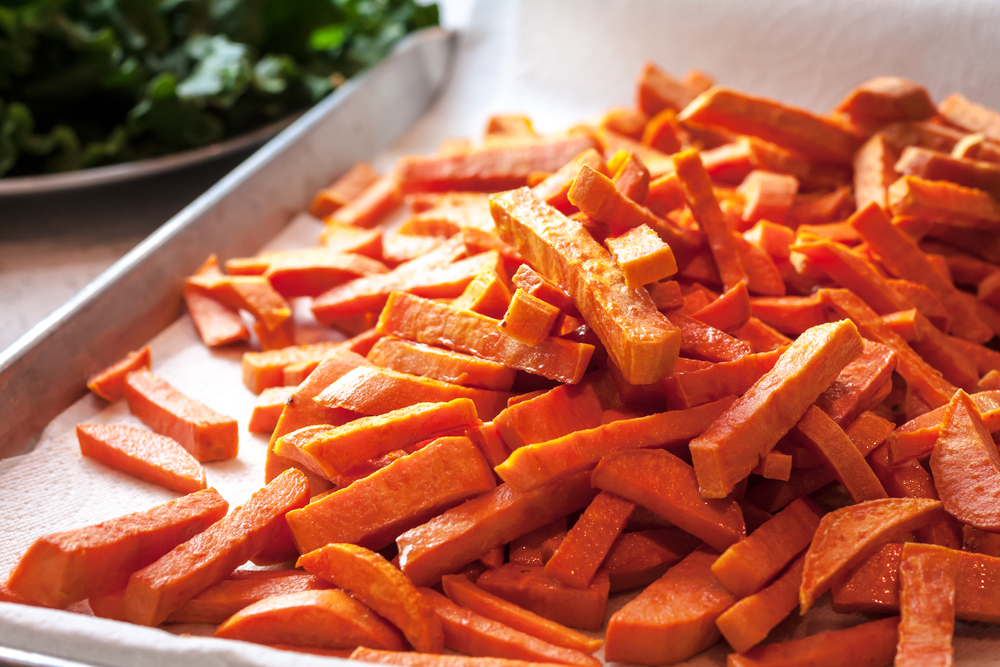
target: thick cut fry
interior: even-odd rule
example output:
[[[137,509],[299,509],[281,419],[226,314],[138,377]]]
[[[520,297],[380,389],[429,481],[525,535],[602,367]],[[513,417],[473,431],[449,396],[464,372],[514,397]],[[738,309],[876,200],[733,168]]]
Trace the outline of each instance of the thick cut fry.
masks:
[[[677,271],[677,265],[671,248],[651,229],[644,224],[633,228],[619,236],[607,238],[606,243],[628,286],[634,288],[661,280],[671,276]]]
[[[516,449],[507,460],[495,468],[496,473],[513,488],[525,491],[537,488],[551,481],[574,473],[591,469],[604,457],[625,449],[648,447],[669,447],[682,444],[701,433],[733,403],[733,397],[726,397],[715,402],[689,409],[666,412],[643,417],[619,420],[590,429],[575,432],[544,442]]]
[[[528,189],[496,195],[491,200],[491,209],[502,239],[515,245],[520,253],[544,276],[567,290],[583,317],[594,330],[627,379],[634,384],[648,384],[658,381],[671,372],[680,348],[680,332],[659,312],[645,291],[628,289],[624,279],[607,252],[578,224],[538,201]]]
[[[451,509],[422,525],[412,529],[397,538],[400,568],[416,585],[433,585],[444,574],[449,574],[499,545],[507,543],[519,536],[584,507],[591,502],[596,493],[591,487],[589,474],[582,473],[524,493],[519,493],[504,484],[489,492]]]
[[[894,665],[898,667],[926,667],[932,665],[952,665],[952,641],[955,617],[955,582],[958,566],[954,551],[942,547],[910,543],[904,545],[900,565],[900,605],[901,617],[898,630],[897,652]]]
[[[748,277],[735,242],[734,233],[727,224],[714,193],[709,176],[705,170],[697,149],[673,155],[672,160],[687,204],[690,208],[696,221],[706,238],[713,258],[718,268],[724,288],[728,290],[734,287],[740,282],[748,282]]]
[[[512,297],[503,318],[498,325],[505,334],[526,345],[533,347],[548,338],[560,313],[556,307],[518,288]]]
[[[680,121],[715,127],[760,138],[804,155],[813,160],[848,165],[864,139],[830,120],[799,109],[789,107],[773,101],[754,97],[723,88],[713,88],[699,96],[677,116]]]
[[[639,75],[637,87],[637,106],[646,116],[651,117],[666,109],[678,111],[687,106],[699,93],[703,91],[686,83],[675,79],[658,68],[651,62],[646,62]]]
[[[887,192],[888,206],[895,217],[907,217],[923,220],[940,221],[949,225],[974,229],[995,231],[1000,230],[1000,204],[988,193],[975,188],[965,187],[943,180],[929,180],[912,176],[902,176],[890,186]]]
[[[835,110],[846,114],[857,124],[863,125],[874,124],[882,124],[893,121],[910,120],[922,120],[936,115],[937,111],[926,89],[910,80],[893,76],[878,76],[863,83],[851,91],[837,106]]]
[[[400,187],[405,193],[434,191],[465,190],[496,192],[524,186],[530,174],[538,172],[555,172],[585,150],[600,148],[595,139],[587,134],[524,138],[507,144],[489,145],[456,155],[436,156],[409,156],[400,159],[397,166]]]
[[[995,199],[1000,196],[1000,164],[958,157],[916,146],[907,146],[903,151],[899,160],[895,165],[895,170],[903,175],[914,176],[927,180],[943,180],[967,187],[981,190],[989,194]]]
[[[551,337],[532,347],[523,344],[506,335],[498,328],[496,320],[472,312],[455,310],[446,305],[399,292],[391,294],[378,321],[378,331],[429,345],[438,345],[484,358],[514,368],[562,382],[577,383],[582,379],[594,350],[594,346]]]
[[[943,302],[952,316],[952,331],[956,336],[978,343],[984,342],[992,336],[992,332],[978,317],[969,303],[960,297],[955,287],[934,266],[923,251],[898,227],[893,225],[878,206],[869,206],[851,218],[853,226],[878,256],[881,262],[896,276],[924,285],[933,291]]]
[[[745,597],[721,614],[716,620],[716,624],[730,646],[739,653],[744,653],[765,639],[770,631],[793,611],[798,603],[798,591],[801,579],[804,558],[799,556],[775,581],[759,592]]]
[[[128,374],[125,380],[125,396],[131,413],[140,419],[153,430],[175,440],[201,462],[234,458],[238,452],[238,425],[235,419],[222,415],[209,407],[184,395],[157,375],[147,370],[139,370]]]
[[[749,354],[731,362],[721,362],[704,369],[696,369],[689,372],[677,371],[663,381],[662,386],[669,406],[675,409],[685,409],[722,399],[727,396],[738,396],[744,393],[776,364],[784,350],[776,350],[757,354]]]
[[[574,158],[544,180],[533,186],[532,190],[539,199],[561,211],[567,212],[572,208],[567,195],[581,167],[585,165],[604,175],[608,175],[604,159],[596,149],[589,148]]]
[[[508,406],[494,421],[505,443],[513,450],[526,446],[559,438],[575,432],[598,427],[601,423],[602,405],[592,383],[588,381],[577,385],[560,385],[550,390]]]
[[[393,451],[406,448],[422,441],[435,439],[457,430],[461,431],[481,425],[476,412],[475,404],[468,398],[458,398],[446,403],[420,403],[376,416],[362,417],[342,426],[334,427],[302,446],[303,451],[316,459],[329,475],[345,472],[369,459],[373,459]]]
[[[781,174],[760,170],[755,170],[750,172],[737,189],[745,200],[742,218],[743,225],[739,231],[745,230],[760,220],[766,220],[778,224],[783,224],[788,211],[791,207],[799,187],[798,179],[791,175]]]
[[[320,190],[314,198],[310,208],[310,213],[317,218],[323,218],[345,205],[357,196],[377,180],[379,176],[367,162],[359,162],[353,166],[330,185]]]
[[[274,331],[291,318],[291,309],[288,303],[270,284],[266,279],[260,276],[230,276],[201,273],[190,276],[184,284],[199,289],[206,294],[219,300],[232,308],[244,309],[249,312],[269,331]]]
[[[567,585],[582,589],[587,588],[616,539],[625,527],[636,505],[607,492],[601,492],[587,508],[562,541],[545,566],[546,574]]]
[[[938,112],[951,123],[970,131],[982,133],[988,138],[995,141],[1000,141],[1000,114],[994,110],[971,101],[958,93],[952,93],[938,104]]]
[[[424,377],[418,377],[375,366],[360,366],[346,374],[325,389],[313,399],[318,404],[333,408],[344,408],[365,415],[379,415],[425,402],[445,402],[465,397],[472,400],[481,419],[492,420],[503,408],[510,395],[506,393],[465,387]]]
[[[76,431],[82,454],[106,465],[144,480],[181,493],[192,493],[206,488],[205,471],[195,458],[175,440],[131,426],[115,424],[78,424]]]
[[[679,312],[667,313],[667,319],[679,329],[682,335],[681,350],[687,357],[717,363],[735,361],[753,352],[750,345],[719,330],[707,324],[686,316]]]
[[[305,553],[331,542],[348,542],[375,549],[381,549],[389,544],[399,535],[450,508],[478,495],[491,491],[496,485],[492,472],[477,448],[467,437],[441,438],[412,454],[399,459],[372,474],[288,514],[286,518],[299,551]]]
[[[829,415],[834,422],[843,427],[855,421],[862,413],[873,408],[881,401],[883,389],[890,383],[892,374],[896,367],[897,353],[888,346],[865,339],[863,352],[843,369],[827,390],[822,393],[815,404]]]
[[[378,554],[355,545],[334,543],[303,555],[298,561],[298,565],[342,588],[363,604],[402,630],[410,644],[418,651],[440,653],[444,647],[444,636],[440,620],[432,607],[404,574]]]
[[[370,183],[362,191],[331,214],[326,218],[329,222],[367,228],[373,227],[395,209],[401,202],[400,184],[396,172],[389,172]]]
[[[211,586],[192,598],[167,618],[166,623],[200,623],[221,624],[242,609],[265,598],[299,592],[330,589],[331,584],[314,575],[296,570],[237,570],[232,576]]]
[[[1000,457],[993,439],[976,405],[965,391],[958,391],[945,410],[939,437],[933,448],[930,463],[937,491],[947,512],[965,524],[1000,533]]]
[[[698,548],[611,617],[608,624],[605,646],[605,658],[610,661],[660,665],[681,661],[702,651],[716,643],[721,636],[714,620],[738,600],[712,575],[711,566],[717,555],[705,546]]]
[[[512,294],[508,286],[495,268],[486,266],[466,287],[462,294],[450,303],[451,307],[460,310],[469,310],[496,319],[502,318],[510,303]]]
[[[605,616],[609,593],[609,579],[606,573],[599,571],[587,589],[580,589],[564,585],[557,580],[546,575],[543,567],[509,563],[483,573],[476,583],[485,590],[510,602],[560,624],[582,629],[597,630],[601,627]]]
[[[540,275],[527,264],[521,264],[510,280],[517,288],[550,304],[565,312],[572,314],[578,314],[570,298],[563,290]]]
[[[897,627],[900,621],[897,616],[861,624],[844,630],[825,632],[800,639],[753,648],[743,654],[730,654],[727,659],[727,667],[882,667],[892,662],[896,649]]]
[[[566,517],[561,517],[549,523],[516,538],[509,543],[509,562],[526,565],[544,565],[555,551],[568,532]]]
[[[745,539],[729,547],[712,565],[712,571],[719,580],[738,597],[744,598],[758,591],[809,545],[823,514],[821,508],[809,499],[798,499],[761,526]]]
[[[349,281],[361,276],[388,273],[388,268],[379,261],[357,254],[342,253],[331,250],[320,249],[324,252],[305,256],[278,257],[271,261],[263,275],[277,292],[287,299],[306,296],[315,297],[338,285]]]
[[[270,387],[261,392],[256,401],[247,428],[252,433],[272,433],[277,425],[284,407],[295,392],[296,386],[282,386],[280,387]]]
[[[730,334],[744,326],[752,315],[750,299],[746,284],[738,283],[735,287],[727,291],[710,303],[697,310],[692,314],[692,318],[698,320],[715,328]]]
[[[124,605],[126,619],[134,623],[150,626],[158,625],[193,596],[229,575],[232,571],[268,546],[270,542],[287,530],[284,517],[288,510],[306,505],[309,498],[309,485],[303,473],[291,469],[285,472],[228,515],[192,539],[178,546],[155,562],[131,575],[126,589]]]
[[[11,591],[42,605],[53,607],[64,607],[74,602],[113,591],[125,586],[130,575],[152,563],[178,545],[204,530],[225,515],[229,504],[213,489],[207,489],[150,509],[123,516],[90,526],[42,536],[31,545],[11,572],[7,585]]]
[[[721,551],[745,537],[746,531],[740,508],[732,498],[716,499],[704,499],[699,495],[694,470],[682,460],[666,451],[633,449],[617,453],[603,458],[592,473],[592,483],[595,487],[614,494],[651,510],[682,529]]]
[[[890,465],[896,466],[906,461],[925,458],[930,455],[939,436],[946,409],[946,404],[898,427],[887,439]],[[971,397],[979,411],[987,427],[991,432],[1000,428],[1000,391],[994,390],[973,394]]]
[[[700,544],[700,540],[678,528],[651,528],[622,534],[612,547],[604,562],[603,569],[609,576],[611,593],[631,590],[644,587],[658,579],[667,569],[680,561],[689,554]]]
[[[863,349],[860,336],[855,326],[847,320],[815,327],[802,334],[781,357],[773,368],[760,379],[703,433],[689,444],[702,496],[710,498],[723,498],[731,491],[737,482],[747,476],[760,460],[795,423],[836,377]]]
[[[577,650],[555,645],[462,607],[430,588],[420,588],[420,593],[439,618],[444,632],[444,643],[448,648],[472,655],[519,659],[592,667],[598,667],[599,661]]]
[[[594,639],[509,602],[484,590],[462,575],[447,575],[442,578],[442,585],[446,595],[455,603],[485,617],[555,645],[590,654],[600,649],[603,644],[602,639]]]
[[[149,369],[151,364],[149,345],[136,352],[129,352],[125,358],[90,376],[87,381],[87,387],[94,393],[108,401],[116,401],[124,396],[124,378],[130,372],[144,368]]]
[[[823,517],[807,553],[799,596],[801,612],[805,613],[822,593],[829,589],[833,581],[847,572],[881,547],[924,525],[942,510],[941,502],[929,499],[890,499],[863,502],[834,511]]]
[[[851,441],[841,427],[819,408],[812,404],[790,432],[792,436],[820,457],[822,463],[846,489],[855,503],[888,497],[885,490],[878,479],[865,460],[864,456]]]
[[[322,342],[296,346],[283,349],[258,352],[245,352],[242,359],[242,374],[244,385],[256,395],[268,387],[282,386],[284,382],[284,372],[287,367],[295,364],[319,362],[345,347],[343,343],[335,342]]]
[[[327,649],[353,648],[362,645],[378,649],[401,650],[407,645],[395,628],[342,590],[328,589],[284,594],[266,598],[244,608],[220,625],[215,633],[216,637],[241,640],[262,644],[277,644]]]
[[[209,347],[214,347],[249,340],[250,335],[237,310],[206,294],[197,287],[185,283],[183,292],[186,306],[198,333],[204,344]],[[216,257],[213,253],[193,275],[222,276]]]

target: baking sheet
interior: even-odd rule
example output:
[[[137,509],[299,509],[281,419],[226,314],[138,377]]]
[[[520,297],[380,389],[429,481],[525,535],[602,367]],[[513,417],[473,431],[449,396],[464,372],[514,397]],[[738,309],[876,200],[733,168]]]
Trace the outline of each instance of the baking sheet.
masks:
[[[614,105],[632,102],[634,80],[643,61],[650,58],[677,75],[697,66],[714,75],[718,82],[824,111],[856,83],[879,74],[901,74],[927,84],[936,99],[955,89],[980,102],[1000,106],[1000,91],[992,86],[1000,45],[988,27],[1000,25],[1000,5],[986,2],[898,2],[894,1],[780,2],[613,0],[526,0],[520,3],[479,2],[474,8],[449,90],[426,116],[397,143],[375,159],[383,169],[402,153],[430,150],[443,137],[478,134],[490,112],[528,112],[541,130],[556,130]],[[80,459],[70,429],[80,420],[131,421],[123,405],[106,407],[88,395],[52,423],[32,455],[0,462],[0,515],[4,520],[0,571],[8,567],[39,532],[85,524],[166,500],[171,495]],[[176,637],[168,633],[52,611],[0,605],[0,643],[108,665],[227,664],[330,664],[311,657],[285,654],[238,643]],[[240,419],[241,455],[236,461],[206,465],[210,483],[218,486],[234,506],[260,486],[264,439],[244,430],[253,398],[239,383],[238,352],[210,353],[200,347],[187,320],[181,319],[153,339],[154,369],[179,388]],[[959,624],[955,658],[958,665],[991,665],[998,643],[996,626]],[[803,636],[824,628],[854,624],[859,618],[822,612],[790,621],[779,630],[789,636]],[[307,221],[288,229],[275,243],[282,245],[313,242]],[[727,649],[722,645],[688,662],[692,665],[720,664]]]

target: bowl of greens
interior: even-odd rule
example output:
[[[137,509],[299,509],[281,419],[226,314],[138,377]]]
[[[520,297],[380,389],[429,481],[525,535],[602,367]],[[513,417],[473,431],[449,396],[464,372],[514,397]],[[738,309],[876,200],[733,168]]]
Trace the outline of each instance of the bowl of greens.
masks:
[[[438,6],[409,0],[0,0],[0,192],[42,191],[124,179],[174,169],[263,143],[300,113],[355,74],[380,60],[407,33],[438,24]]]

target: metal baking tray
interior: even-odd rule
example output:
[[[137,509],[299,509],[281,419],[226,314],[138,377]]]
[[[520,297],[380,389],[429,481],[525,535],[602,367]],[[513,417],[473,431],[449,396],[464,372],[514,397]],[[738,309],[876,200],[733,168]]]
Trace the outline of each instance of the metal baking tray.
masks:
[[[316,192],[359,160],[367,159],[388,146],[427,110],[447,78],[457,34],[436,27],[410,35],[379,65],[356,77],[327,97],[127,254],[63,306],[0,354],[0,459],[30,450],[47,424],[86,393],[85,378],[142,345],[183,314],[182,283],[213,251],[223,258],[255,253],[305,207]]]

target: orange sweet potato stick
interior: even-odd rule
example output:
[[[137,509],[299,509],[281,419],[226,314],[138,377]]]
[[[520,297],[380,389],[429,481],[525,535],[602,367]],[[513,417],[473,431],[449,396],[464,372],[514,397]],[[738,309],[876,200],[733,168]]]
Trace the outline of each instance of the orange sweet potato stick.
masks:
[[[593,346],[551,337],[532,347],[526,346],[500,331],[496,320],[472,312],[455,310],[443,304],[407,294],[397,292],[391,294],[379,319],[377,331],[422,343],[441,346],[478,356],[514,368],[563,382],[576,383],[581,380],[593,353]]]
[[[384,651],[360,646],[348,656],[351,660],[373,663],[392,665],[399,667],[554,667],[557,663],[548,663],[492,657],[472,656],[453,654],[426,654],[412,651],[406,652]]]
[[[906,146],[893,168],[902,175],[913,176],[930,181],[940,180],[948,181],[959,185],[984,191],[994,198],[1000,197],[1000,164],[958,157],[916,146]]]
[[[710,568],[717,555],[710,549],[704,546],[698,548],[611,617],[608,623],[605,644],[605,656],[608,661],[631,662],[654,665],[678,662],[699,653],[717,642],[721,636],[714,620],[738,600],[715,578]]]
[[[375,226],[397,207],[399,206],[402,200],[397,174],[391,171],[372,182],[348,202],[327,217],[330,222],[368,228]]]
[[[567,586],[545,574],[544,567],[509,563],[486,571],[477,580],[477,584],[486,591],[562,625],[589,630],[598,630],[604,621],[609,595],[609,578],[605,572],[598,572],[588,588],[582,589]]]
[[[265,598],[240,610],[219,626],[215,633],[216,637],[240,640],[263,644],[277,644],[327,649],[343,649],[364,645],[379,649],[402,650],[407,646],[396,628],[342,590],[328,589],[297,592]]]
[[[310,208],[310,213],[317,218],[322,218],[334,212],[345,205],[356,197],[379,178],[378,173],[366,162],[359,162],[353,166],[330,185],[320,190],[314,198]]]
[[[781,357],[772,369],[762,377],[700,436],[691,442],[690,447],[701,494],[708,498],[723,498],[756,466],[761,456],[765,455],[805,412],[808,407],[832,382],[844,367],[862,351],[863,347],[856,327],[847,320],[815,327],[802,334]]]
[[[789,563],[809,545],[823,514],[822,509],[811,500],[799,498],[775,515],[745,539],[729,547],[712,565],[712,572],[723,584],[739,598],[744,598],[760,590]]]
[[[742,216],[743,227],[738,231],[743,231],[759,221],[764,219],[777,224],[783,224],[788,211],[791,207],[799,187],[799,181],[795,176],[760,170],[751,171],[736,190],[745,198]]]
[[[238,426],[236,420],[221,414],[207,406],[184,395],[161,378],[148,370],[140,370],[127,374],[125,381],[125,395],[131,412],[156,432],[176,440],[200,462],[234,458],[238,451]]]
[[[485,591],[467,578],[460,575],[445,575],[441,582],[446,595],[455,603],[485,617],[552,644],[589,654],[593,653],[601,648],[603,641],[599,639],[594,639],[536,614]]]
[[[834,580],[848,571],[884,545],[924,525],[942,510],[941,502],[929,499],[899,499],[891,498],[863,502],[833,511],[822,518],[806,556],[799,596],[801,613],[805,613],[822,593],[828,590]]]
[[[215,489],[207,489],[149,509],[116,518],[94,525],[39,537],[22,556],[11,572],[7,585],[11,591],[42,605],[53,607],[64,607],[74,602],[113,591],[124,586],[132,573],[145,567],[193,535],[201,532],[225,515],[228,505]]]
[[[933,447],[930,463],[936,487],[947,512],[965,524],[991,531],[1000,531],[1000,515],[996,506],[1000,492],[1000,461],[994,441],[977,407],[965,391],[958,391],[945,410],[938,440]]]
[[[887,439],[887,443],[890,465],[896,466],[905,461],[924,458],[930,455],[939,436],[947,403],[898,427]],[[978,393],[971,396],[990,432],[1000,428],[1000,391],[995,390]]]
[[[510,541],[508,562],[525,565],[544,565],[564,538],[568,531],[566,517],[561,517],[547,524],[522,535]]]
[[[361,276],[388,273],[388,268],[379,261],[361,255],[336,252],[327,249],[323,254],[317,253],[307,256],[278,257],[271,261],[263,275],[277,292],[287,299],[306,296],[315,297],[338,285]]]
[[[366,415],[379,415],[423,402],[443,402],[465,397],[472,400],[480,417],[491,421],[504,407],[509,397],[508,393],[466,387],[436,380],[409,375],[371,365],[356,367],[325,389],[313,399],[318,404],[333,408],[342,408]]]
[[[87,381],[87,387],[94,393],[108,401],[116,401],[124,396],[124,378],[129,372],[143,368],[149,369],[151,364],[149,345],[136,352],[129,352],[125,358],[90,376]]]
[[[798,591],[801,580],[804,556],[800,556],[792,562],[782,574],[769,585],[757,593],[745,597],[721,614],[715,623],[730,646],[739,653],[745,653],[765,639],[770,631],[793,611],[798,603]]]
[[[811,327],[826,323],[828,319],[825,305],[818,295],[813,295],[806,297],[799,296],[755,297],[751,299],[751,310],[754,317],[783,333],[798,335]]]
[[[949,225],[974,229],[995,231],[1000,229],[1000,203],[986,192],[975,188],[965,187],[943,180],[929,180],[912,176],[902,176],[890,186],[887,192],[888,205],[894,216],[939,221]]]
[[[677,271],[677,265],[671,248],[661,240],[657,233],[643,224],[629,230],[618,236],[607,238],[606,244],[616,263],[621,270],[627,285],[633,288],[656,282],[671,276]]]
[[[502,239],[515,245],[520,253],[544,276],[569,291],[580,313],[597,334],[627,379],[634,384],[650,384],[669,374],[676,360],[680,344],[680,332],[657,311],[648,294],[641,290],[630,290],[608,253],[579,225],[538,201],[528,189],[496,195],[491,200],[491,209]]]
[[[885,490],[861,453],[842,429],[821,409],[814,405],[809,407],[790,432],[793,437],[803,443],[819,456],[823,464],[846,489],[855,503],[888,497]]]
[[[492,490],[496,485],[492,472],[477,448],[467,437],[448,437],[439,439],[408,456],[398,459],[385,467],[300,509],[290,511],[286,518],[300,553],[311,551],[331,542],[347,542],[375,549],[386,547],[400,534],[469,499]]]
[[[365,605],[400,629],[414,648],[421,652],[440,653],[444,647],[444,636],[441,623],[433,608],[413,585],[410,580],[380,555],[355,545],[334,543],[303,555],[297,564],[343,589]]]
[[[950,664],[952,660],[952,642],[955,618],[955,582],[958,566],[955,551],[941,547],[911,543],[903,546],[899,572],[901,617],[898,632],[897,652],[894,664],[900,667],[914,667],[932,664]]]
[[[191,599],[167,618],[166,623],[200,623],[221,624],[240,610],[265,598],[293,593],[331,588],[331,584],[314,575],[296,570],[237,570],[233,575],[209,587]]]
[[[281,475],[228,515],[194,538],[178,546],[158,560],[131,575],[126,590],[124,603],[125,615],[129,621],[142,625],[157,626],[189,599],[212,584],[225,578],[237,567],[265,548],[282,529],[286,529],[284,515],[288,510],[305,505],[309,498],[308,482],[302,472],[291,470]]]
[[[713,88],[692,101],[678,116],[679,121],[715,127],[760,138],[800,153],[813,160],[848,165],[864,139],[833,121],[796,108],[722,88]]]
[[[836,107],[836,111],[848,115],[853,122],[862,126],[904,120],[923,120],[936,115],[937,111],[926,89],[910,80],[893,76],[879,76],[862,83],[851,91]]]
[[[875,667],[890,664],[895,654],[899,617],[894,616],[865,623],[843,630],[830,631],[794,640],[753,648],[743,654],[729,654],[726,664],[730,667],[801,667],[822,665],[832,667]]]
[[[754,469],[752,473],[768,479],[774,479],[786,481],[790,478],[793,461],[793,456],[773,450],[762,458],[760,462]]]
[[[641,205],[646,201],[651,178],[650,172],[637,154],[627,151],[620,151],[608,161],[607,165],[616,189],[624,196]],[[642,121],[645,126],[645,118],[643,117]]]
[[[715,363],[735,361],[753,352],[750,345],[709,325],[678,312],[667,313],[667,319],[681,331],[682,338],[680,351],[687,357]]]
[[[503,145],[487,145],[461,154],[437,156],[409,156],[400,159],[397,165],[400,187],[405,193],[431,191],[468,190],[495,192],[524,186],[530,174],[538,172],[555,172],[585,150],[599,148],[595,139],[587,133],[522,139]]]
[[[864,339],[863,344],[863,352],[843,369],[827,390],[822,393],[815,404],[830,416],[833,421],[842,427],[850,424],[863,413],[877,406],[882,401],[884,389],[891,385],[891,377],[897,363],[897,356],[895,351],[885,345]]]
[[[570,297],[560,288],[549,281],[539,274],[527,264],[521,264],[511,278],[511,281],[517,288],[550,304],[567,313],[578,315]]]
[[[727,224],[715,196],[710,179],[702,164],[698,151],[693,149],[674,155],[672,159],[685,199],[706,239],[722,279],[723,286],[728,290],[736,286],[740,281],[747,282],[748,278],[733,237],[733,232]]]
[[[496,319],[502,318],[510,304],[512,295],[511,290],[495,267],[484,267],[466,287],[464,291],[449,305],[454,308],[460,310],[469,310]]]
[[[379,415],[360,418],[341,426],[332,427],[301,446],[304,451],[317,461],[327,474],[332,476],[347,471],[369,459],[375,458],[399,449],[404,449],[422,441],[435,439],[457,430],[461,431],[481,425],[476,413],[475,405],[469,398],[458,398],[446,403],[420,403]]]
[[[602,570],[608,573],[611,593],[631,590],[644,587],[657,580],[669,568],[684,558],[700,544],[701,541],[678,528],[651,528],[622,534],[616,541],[605,560]]]
[[[685,410],[678,410],[616,421],[589,429],[573,432],[561,437],[516,449],[505,462],[495,467],[496,473],[514,488],[524,491],[537,488],[555,479],[593,468],[604,457],[625,449],[648,447],[668,447],[682,444],[701,433],[733,403],[733,397],[727,397],[714,402]]]
[[[666,109],[677,111],[687,106],[702,90],[682,81],[677,80],[664,72],[651,62],[646,62],[639,75],[637,87],[637,106],[646,116],[651,117]]]
[[[524,493],[518,493],[503,483],[494,490],[455,507],[398,537],[400,568],[417,585],[435,584],[443,574],[449,574],[501,544],[506,544],[516,537],[586,506],[597,493],[591,488],[589,473],[582,473]]]
[[[616,453],[602,459],[592,474],[592,483],[595,487],[614,494],[651,510],[687,532],[701,539],[718,550],[723,550],[745,537],[746,531],[741,511],[733,498],[705,500],[699,496],[694,469],[679,458],[664,450],[652,449],[634,449]]]
[[[776,364],[784,349],[756,354],[748,354],[734,361],[713,364],[708,368],[689,371],[678,371],[664,381],[662,385],[669,407],[676,409],[685,409],[721,399],[727,396],[737,396],[744,393]]]
[[[910,238],[890,222],[878,207],[870,206],[852,217],[852,224],[861,236],[878,256],[881,262],[896,276],[924,285],[937,294],[953,316],[952,329],[954,334],[964,339],[979,343],[984,342],[992,336],[992,332],[978,317],[968,302],[960,298],[955,287],[937,271],[928,258]]]
[[[508,406],[494,421],[505,443],[512,449],[517,449],[525,446],[558,438],[577,431],[599,427],[601,422],[602,405],[592,383],[587,382],[577,385],[561,385],[531,398],[526,398]]]
[[[1000,141],[1000,115],[996,111],[973,102],[958,93],[952,93],[938,104],[938,112],[945,118],[952,123],[967,130],[981,133],[991,140]]]
[[[548,338],[560,313],[558,308],[517,288],[511,299],[503,318],[498,325],[505,334],[529,347],[533,347]]]
[[[296,390],[296,386],[283,386],[281,387],[270,387],[261,392],[257,399],[247,427],[251,433],[272,433],[278,422],[285,406]]]
[[[196,459],[178,443],[171,438],[130,426],[117,424],[78,424],[76,431],[82,454],[106,465],[147,481],[181,493],[192,493],[206,488],[205,471]]]
[[[676,120],[676,109],[663,109],[650,118],[645,125],[641,138],[641,143],[666,154],[671,154],[681,150],[686,142],[687,134]]]
[[[241,341],[249,340],[249,332],[236,308],[225,304],[196,287],[185,282],[183,294],[188,311],[199,335],[206,346],[215,347]],[[223,276],[216,257],[213,253],[194,274],[213,277]]]
[[[533,187],[533,191],[538,198],[562,212],[569,212],[573,207],[569,200],[567,195],[581,167],[585,165],[598,172],[608,176],[604,159],[598,151],[592,148],[588,148],[556,171],[544,180]]]
[[[614,542],[625,527],[636,505],[603,490],[586,509],[545,565],[546,574],[567,585],[582,589],[587,588]]]
[[[249,312],[269,331],[274,331],[291,318],[291,309],[288,303],[270,284],[263,276],[227,276],[219,274],[197,273],[186,280],[185,285],[202,290],[206,294],[233,308],[243,309]]]
[[[445,644],[448,648],[472,655],[486,656],[595,667],[600,664],[597,659],[577,650],[555,645],[458,605],[433,589],[423,588],[418,590],[439,617],[444,631]]]
[[[752,309],[749,294],[745,283],[738,283],[735,287],[725,292],[712,302],[692,313],[691,317],[721,331],[731,334],[745,325],[752,315]]]
[[[344,344],[336,342],[323,342],[294,346],[278,350],[244,353],[242,360],[242,374],[244,385],[256,395],[268,387],[282,386],[284,382],[284,372],[287,367],[295,364],[319,362],[339,350],[345,348]]]

